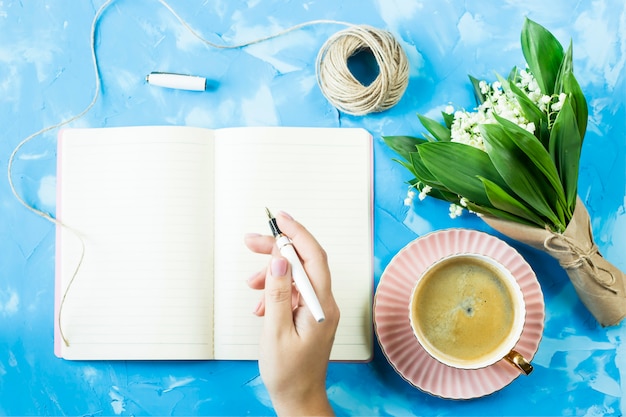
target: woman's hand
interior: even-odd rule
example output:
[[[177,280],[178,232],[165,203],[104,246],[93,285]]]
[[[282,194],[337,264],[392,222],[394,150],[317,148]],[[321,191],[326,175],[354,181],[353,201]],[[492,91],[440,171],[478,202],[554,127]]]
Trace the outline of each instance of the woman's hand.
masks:
[[[280,415],[334,415],[326,394],[326,375],[328,362],[340,315],[331,290],[331,278],[325,251],[304,227],[284,213],[278,213],[277,222],[282,232],[291,239],[314,288],[326,317],[323,322],[318,323],[299,296],[292,281],[291,268],[287,260],[280,255],[272,236],[248,234],[244,240],[250,251],[272,255],[269,265],[265,270],[255,274],[247,281],[253,289],[264,289],[264,296],[254,310],[256,315],[265,316],[260,344],[259,368],[261,376],[272,400],[276,412]]]

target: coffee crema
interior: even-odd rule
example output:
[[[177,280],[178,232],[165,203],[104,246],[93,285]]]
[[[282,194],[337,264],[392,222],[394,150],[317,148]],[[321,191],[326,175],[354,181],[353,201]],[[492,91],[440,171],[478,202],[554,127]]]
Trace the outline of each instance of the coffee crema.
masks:
[[[418,284],[418,289],[415,293],[411,311],[413,324],[419,326],[420,332],[433,349],[458,361],[477,361],[491,354],[501,346],[513,329],[515,318],[514,299],[504,278],[500,276],[501,272],[494,266],[483,260],[469,256],[459,256],[447,260],[435,266],[424,275]]]

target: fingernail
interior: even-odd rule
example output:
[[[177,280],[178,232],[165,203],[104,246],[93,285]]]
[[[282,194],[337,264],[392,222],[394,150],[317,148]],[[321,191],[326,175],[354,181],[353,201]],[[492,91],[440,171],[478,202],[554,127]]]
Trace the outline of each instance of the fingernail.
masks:
[[[271,264],[271,273],[273,277],[280,277],[285,275],[287,271],[287,263],[286,259],[282,258],[273,258]]]
[[[257,233],[246,233],[244,236],[245,239],[249,238],[253,238],[262,236],[261,234]]]
[[[258,312],[262,304],[262,301],[259,301],[255,307],[253,311],[253,314],[258,314]]]
[[[283,211],[279,211],[279,213],[278,214],[290,220],[294,220],[292,216],[287,213]]]

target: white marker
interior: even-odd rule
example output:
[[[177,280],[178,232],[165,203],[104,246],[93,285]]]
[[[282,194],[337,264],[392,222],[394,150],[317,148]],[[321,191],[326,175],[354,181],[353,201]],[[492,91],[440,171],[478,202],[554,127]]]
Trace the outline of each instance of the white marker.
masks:
[[[269,224],[281,254],[288,260],[291,265],[292,271],[292,276],[297,288],[315,319],[318,323],[324,321],[325,316],[319,301],[310,281],[296,252],[291,240],[281,232],[277,225],[276,220],[266,207],[266,211],[269,219]]]
[[[157,72],[151,72],[146,78],[147,83],[153,85],[167,88],[176,89],[196,91],[205,91],[207,86],[207,82],[206,78],[198,76],[171,73]]]

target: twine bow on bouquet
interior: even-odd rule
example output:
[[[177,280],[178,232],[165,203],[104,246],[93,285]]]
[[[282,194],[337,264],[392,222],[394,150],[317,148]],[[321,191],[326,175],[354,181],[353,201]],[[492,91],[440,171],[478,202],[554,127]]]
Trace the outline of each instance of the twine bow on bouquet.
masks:
[[[588,212],[577,195],[579,160],[587,124],[588,112],[586,100],[573,72],[572,44],[566,50],[548,30],[526,18],[521,35],[521,45],[527,69],[513,68],[506,78],[497,75],[497,81],[490,84],[470,76],[478,106],[475,111],[455,110],[449,105],[443,113],[443,124],[422,115],[417,115],[428,133],[422,138],[407,136],[387,136],[383,138],[386,144],[403,158],[399,162],[414,175],[409,194],[419,193],[420,200],[427,195],[450,202],[450,213],[452,218],[465,208],[476,213],[493,228],[514,239],[545,251],[558,260],[567,273],[582,301],[602,326],[617,325],[626,315],[625,275],[601,256],[593,239]]]

